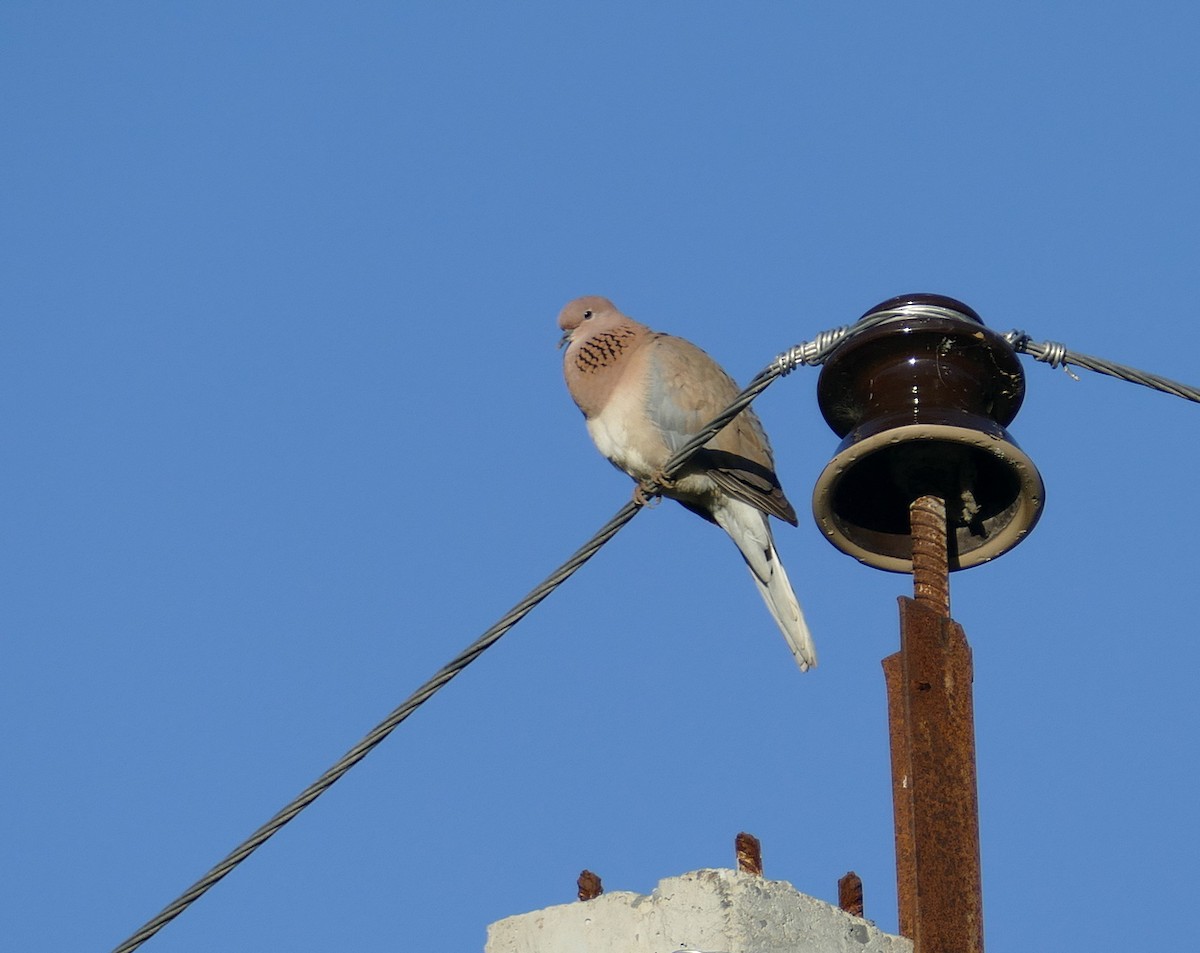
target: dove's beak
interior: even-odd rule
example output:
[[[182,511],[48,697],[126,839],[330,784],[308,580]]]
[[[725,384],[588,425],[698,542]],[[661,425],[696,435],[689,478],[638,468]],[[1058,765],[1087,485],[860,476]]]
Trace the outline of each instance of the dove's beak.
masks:
[[[570,330],[564,331],[557,345],[558,349],[561,349],[568,344],[572,333]]]

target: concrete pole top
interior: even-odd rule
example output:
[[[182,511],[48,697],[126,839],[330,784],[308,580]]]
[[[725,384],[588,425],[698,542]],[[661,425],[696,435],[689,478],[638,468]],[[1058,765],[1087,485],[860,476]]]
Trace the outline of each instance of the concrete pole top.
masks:
[[[649,896],[626,891],[608,892],[591,900],[555,906],[498,921],[489,927],[485,953],[679,953],[696,950],[705,953],[912,953],[911,941],[879,931],[872,923],[796,890],[791,884],[729,869],[703,869],[664,879]]]

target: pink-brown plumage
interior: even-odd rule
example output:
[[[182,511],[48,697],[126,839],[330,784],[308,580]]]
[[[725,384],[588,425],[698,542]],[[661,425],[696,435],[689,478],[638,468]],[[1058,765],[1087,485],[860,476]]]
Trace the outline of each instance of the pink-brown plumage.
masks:
[[[561,312],[557,323],[563,332],[565,382],[584,415],[590,435],[603,455],[638,482],[657,477],[670,456],[733,400],[740,388],[705,352],[683,339],[653,331],[623,314],[606,298],[591,296],[572,300]],[[723,527],[738,546],[764,599],[788,641],[802,671],[816,664],[816,654],[807,625],[776,551],[767,516],[772,515],[795,524],[796,515],[775,474],[769,441],[756,415],[747,408],[697,452],[663,492],[706,519]]]

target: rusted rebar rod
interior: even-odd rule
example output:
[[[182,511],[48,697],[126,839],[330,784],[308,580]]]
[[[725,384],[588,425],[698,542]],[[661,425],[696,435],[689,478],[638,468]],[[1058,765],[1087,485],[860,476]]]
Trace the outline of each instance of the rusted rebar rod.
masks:
[[[597,874],[585,868],[580,874],[577,880],[577,896],[580,901],[587,901],[595,899],[603,894],[603,888],[601,879]]]
[[[736,835],[735,842],[735,851],[739,871],[757,876],[763,876],[763,867],[761,843],[757,837],[746,832],[741,832]]]
[[[915,599],[901,598],[901,650],[883,661],[887,687],[892,756],[900,932],[914,940],[914,953],[983,953],[982,907],[973,716],[971,653],[962,628],[950,619],[945,505],[938,497],[919,497],[911,507]]]
[[[948,546],[945,500],[937,496],[923,495],[914,500],[910,507],[912,547],[912,574],[916,601],[938,611],[946,618],[950,617]]]
[[[862,918],[864,914],[863,885],[860,877],[853,871],[848,871],[838,882],[839,907],[854,916]]]

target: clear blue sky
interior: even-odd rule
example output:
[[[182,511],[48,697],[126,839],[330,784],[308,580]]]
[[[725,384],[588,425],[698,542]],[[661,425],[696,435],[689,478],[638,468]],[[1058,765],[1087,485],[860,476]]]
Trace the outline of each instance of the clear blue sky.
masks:
[[[11,950],[109,950],[277,810],[571,552],[628,498],[632,485],[595,452],[561,381],[555,315],[569,297],[604,293],[645,323],[695,340],[744,382],[783,349],[903,291],[935,291],[965,299],[991,324],[1200,384],[1199,13],[1194,3],[822,4],[421,4],[7,2],[0,11],[3,309],[2,521],[3,923]],[[811,369],[780,381],[757,402],[802,524],[776,533],[822,652],[820,669],[800,676],[728,540],[672,503],[643,514],[579,574],[284,831],[144,948],[148,950],[481,951],[489,921],[572,899],[580,868],[597,870],[610,890],[650,891],[661,877],[732,862],[732,837],[743,828],[763,839],[768,875],[830,900],[847,868],[864,877],[868,916],[895,929],[891,811],[881,659],[896,647],[896,602],[909,580],[864,568],[825,543],[807,514],[813,484],[837,442],[817,413]],[[1039,529],[1004,559],[953,578],[954,612],[974,644],[987,937],[990,949],[1120,951],[1176,945],[1197,874],[1196,485],[1200,407],[1124,383],[1027,363],[1028,401],[1010,430],[1041,468],[1049,498]]]

